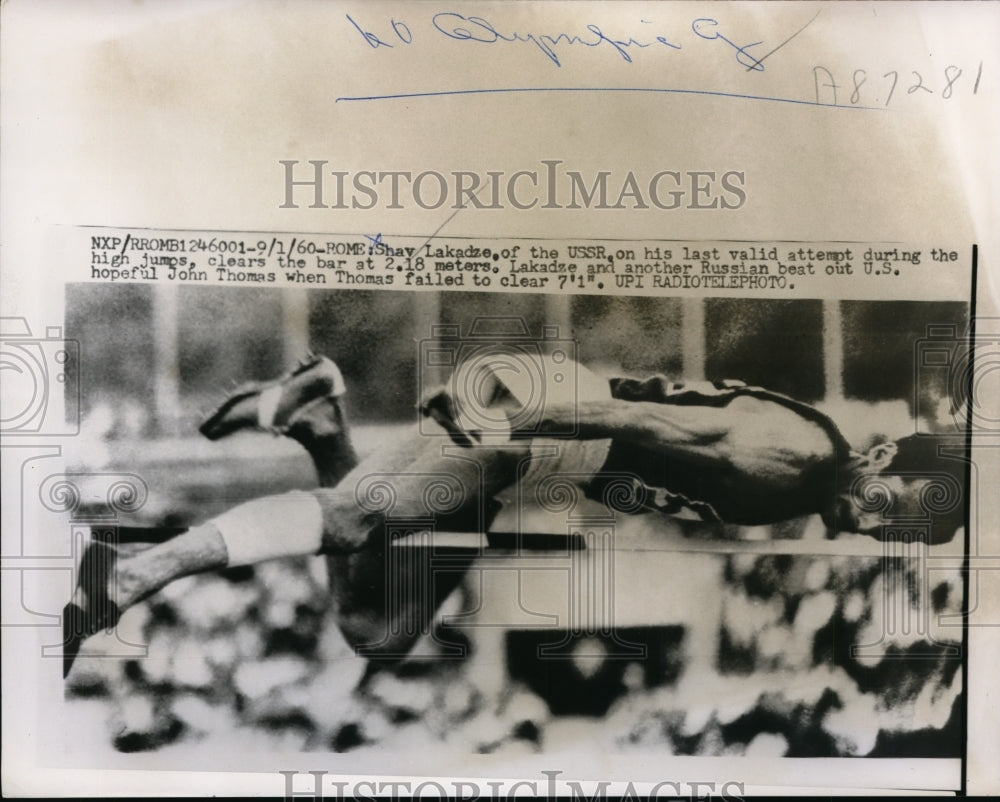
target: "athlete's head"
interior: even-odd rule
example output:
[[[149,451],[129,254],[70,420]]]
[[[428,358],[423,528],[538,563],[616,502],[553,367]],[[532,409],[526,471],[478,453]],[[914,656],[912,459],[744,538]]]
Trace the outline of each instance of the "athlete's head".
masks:
[[[893,442],[880,443],[855,459],[842,499],[847,508],[843,510],[855,531],[878,536],[886,524],[930,524],[930,543],[949,542],[964,521],[964,495],[966,464],[963,444],[951,440],[944,445],[940,438],[912,435]]]

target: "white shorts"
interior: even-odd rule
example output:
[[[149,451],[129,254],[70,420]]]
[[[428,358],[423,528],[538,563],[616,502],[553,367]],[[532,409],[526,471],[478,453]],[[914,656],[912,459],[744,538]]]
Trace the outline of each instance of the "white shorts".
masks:
[[[534,438],[531,444],[532,458],[527,470],[520,480],[523,485],[536,484],[543,479],[554,474],[566,475],[573,478],[574,482],[582,486],[588,485],[597,475],[606,461],[611,444],[611,440],[583,440],[540,438]]]
[[[516,398],[526,405],[567,404],[612,399],[609,382],[584,366],[566,357],[559,359],[553,354],[531,354],[522,357],[522,363],[530,369],[517,372],[506,372],[498,376]],[[533,484],[552,474],[571,476],[576,484],[588,485],[605,463],[611,446],[611,439],[589,440],[566,438],[535,437],[531,442],[532,459],[528,469],[521,479],[522,484]],[[538,387],[544,388],[544,396],[538,393]]]

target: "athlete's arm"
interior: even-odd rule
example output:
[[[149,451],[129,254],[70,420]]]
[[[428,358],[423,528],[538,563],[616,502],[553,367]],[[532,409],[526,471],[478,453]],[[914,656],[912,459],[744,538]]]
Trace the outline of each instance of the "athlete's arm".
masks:
[[[678,459],[723,465],[756,478],[788,476],[797,478],[808,467],[833,455],[833,444],[820,426],[779,403],[749,396],[737,396],[724,406],[682,405],[617,400],[590,402],[546,410],[540,431],[566,431],[575,414],[580,439],[608,438],[627,442]]]
[[[533,428],[539,434],[559,434],[574,430],[577,439],[614,439],[642,445],[669,453],[683,453],[690,456],[701,455],[708,459],[723,458],[726,439],[736,422],[733,414],[726,408],[688,407],[668,405],[652,402],[634,402],[616,399],[547,406],[541,418]]]
[[[547,404],[540,417],[531,419],[527,430],[511,432],[513,436],[551,435],[564,436],[571,431],[575,439],[612,439],[657,452],[680,462],[695,462],[725,467],[740,475],[787,484],[789,488],[798,487],[803,471],[820,461],[833,457],[833,445],[821,427],[785,406],[775,402],[750,396],[739,396],[722,406],[664,404],[614,399],[578,402],[574,404]],[[464,431],[453,415],[455,403],[445,389],[425,400],[424,412],[446,426],[458,442],[468,445],[477,443],[478,433]]]

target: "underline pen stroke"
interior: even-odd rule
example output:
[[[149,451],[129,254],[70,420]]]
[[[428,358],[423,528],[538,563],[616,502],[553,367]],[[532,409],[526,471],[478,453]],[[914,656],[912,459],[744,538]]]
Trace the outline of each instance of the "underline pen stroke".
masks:
[[[347,96],[337,97],[335,102],[351,102],[430,98],[435,97],[492,94],[534,93],[551,92],[625,92],[698,95],[819,107],[871,111],[888,111],[882,107],[825,103],[815,101],[707,90],[641,87],[501,87],[495,88],[448,90],[361,96]]]

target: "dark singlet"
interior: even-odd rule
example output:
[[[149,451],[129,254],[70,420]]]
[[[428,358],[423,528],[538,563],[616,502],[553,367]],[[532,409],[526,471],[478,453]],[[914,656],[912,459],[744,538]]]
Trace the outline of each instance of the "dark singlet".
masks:
[[[828,526],[835,527],[838,507],[837,486],[851,452],[848,444],[831,419],[813,407],[781,394],[733,380],[714,382],[673,382],[660,375],[646,379],[612,378],[610,382],[612,397],[622,400],[691,406],[724,407],[738,396],[750,396],[782,405],[819,426],[831,440],[830,458],[802,473],[800,490],[772,498],[746,487],[746,482],[737,482],[724,468],[687,461],[680,463],[654,451],[628,442],[613,441],[605,465],[588,490],[588,495],[601,501],[608,480],[600,474],[630,474],[636,477],[636,489],[642,498],[642,507],[670,514],[694,513],[701,520],[752,525],[819,513]]]

